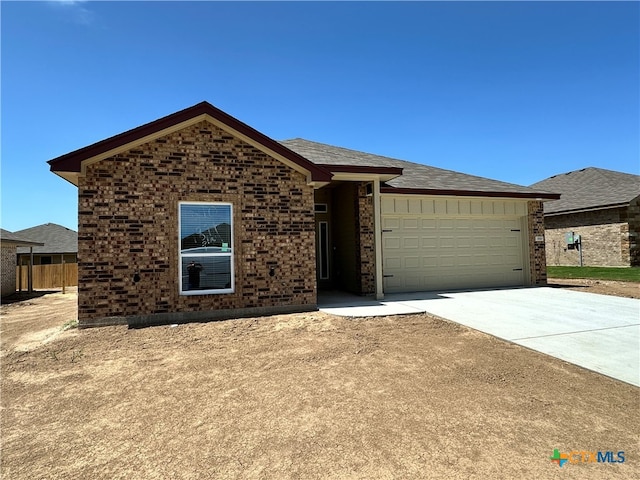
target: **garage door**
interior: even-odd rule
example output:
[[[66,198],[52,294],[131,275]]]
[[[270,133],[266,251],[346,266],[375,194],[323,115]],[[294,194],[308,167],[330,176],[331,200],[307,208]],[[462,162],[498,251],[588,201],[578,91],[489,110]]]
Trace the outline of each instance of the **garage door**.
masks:
[[[401,196],[382,196],[382,219],[384,291],[389,293],[434,290],[445,288],[454,289],[523,285],[525,281],[524,249],[523,245],[526,208],[526,203],[519,201],[488,201],[471,199]]]

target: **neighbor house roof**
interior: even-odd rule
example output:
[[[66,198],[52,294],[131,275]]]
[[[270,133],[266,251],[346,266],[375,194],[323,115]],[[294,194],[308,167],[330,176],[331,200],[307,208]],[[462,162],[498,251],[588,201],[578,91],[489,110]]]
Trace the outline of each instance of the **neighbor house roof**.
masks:
[[[193,106],[133,129],[48,161],[50,170],[76,185],[78,176],[88,164],[93,163],[125,151],[201,121],[206,120],[233,134],[239,138],[277,158],[298,171],[304,171],[308,176],[310,181],[321,182],[328,182],[332,178],[330,173],[251,127],[220,110],[207,102],[202,102]]]
[[[39,242],[37,247],[33,248],[33,253],[44,254],[78,253],[78,236],[77,232],[60,225],[52,223],[48,223],[15,232],[15,235],[32,239]],[[16,250],[18,254],[25,253],[29,253],[29,249],[20,247]]]
[[[544,209],[545,214],[555,214],[586,210],[610,208],[626,205],[640,194],[640,176],[616,171],[592,167],[556,175],[531,185],[531,188],[553,191],[561,193],[561,199],[553,202],[546,203]]]
[[[553,199],[560,198],[557,194],[513,184],[406,161],[329,145],[298,138],[280,142],[288,148],[298,153],[311,161],[331,170],[344,168],[348,166],[384,168],[401,170],[402,174],[386,182],[381,187],[382,193],[412,193],[491,196],[505,196],[521,198],[534,198]]]
[[[3,245],[18,246],[39,246],[44,244],[32,239],[26,238],[18,233],[13,233],[4,229],[0,229],[0,241]]]

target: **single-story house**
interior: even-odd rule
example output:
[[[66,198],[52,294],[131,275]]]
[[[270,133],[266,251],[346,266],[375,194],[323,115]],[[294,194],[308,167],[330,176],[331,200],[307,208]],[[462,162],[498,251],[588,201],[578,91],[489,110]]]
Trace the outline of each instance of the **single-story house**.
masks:
[[[383,299],[384,293],[517,285],[540,285],[546,282],[542,201],[560,197],[526,187],[298,139],[279,143],[204,101],[197,105],[48,161],[52,171],[78,187],[79,322],[81,326],[174,322],[316,309],[318,288],[336,288]]]
[[[580,255],[584,266],[640,266],[640,249],[638,242],[640,231],[640,176],[611,170],[591,167],[556,175],[531,185],[531,188],[561,193],[561,199],[545,203],[544,211],[547,265],[580,265]]]
[[[14,232],[16,235],[32,239],[43,244],[33,248],[33,265],[39,265],[56,264],[77,262],[77,232],[73,230],[57,224],[50,223],[40,225]],[[29,263],[30,253],[28,248],[22,247],[18,247],[17,252],[17,265],[25,265]]]
[[[42,246],[42,243],[16,234],[0,228],[0,244],[1,278],[1,295],[2,297],[14,294],[16,291],[16,249],[19,247],[26,247],[30,249]],[[29,270],[28,279],[29,277],[29,291],[33,290],[31,281],[32,277],[31,270]]]

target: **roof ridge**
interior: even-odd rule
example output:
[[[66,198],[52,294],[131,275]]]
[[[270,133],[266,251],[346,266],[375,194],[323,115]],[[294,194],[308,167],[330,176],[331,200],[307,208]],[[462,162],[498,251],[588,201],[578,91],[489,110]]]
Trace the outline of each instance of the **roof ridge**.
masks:
[[[506,194],[515,194],[528,195],[532,197],[554,195],[549,192],[536,191],[532,188],[512,183],[425,164],[352,149],[304,139],[283,140],[282,143],[314,162],[327,166],[334,165],[354,166],[358,165],[381,166],[391,166],[403,169],[403,175],[387,182],[389,186],[396,189],[433,191],[462,192],[498,192]]]
[[[51,222],[47,222],[47,223],[37,225],[16,231],[17,232],[24,232],[28,230],[33,230],[38,228],[49,227],[59,227],[59,228],[67,230],[74,233],[78,233],[76,231],[63,225]]]
[[[550,176],[545,179],[541,180],[542,181],[548,180],[552,178],[560,177],[564,175],[569,175],[591,170],[598,173],[612,173],[618,175],[627,175],[640,178],[640,175],[632,173],[619,171],[597,167],[589,166],[591,167],[586,167],[566,172],[561,172]]]

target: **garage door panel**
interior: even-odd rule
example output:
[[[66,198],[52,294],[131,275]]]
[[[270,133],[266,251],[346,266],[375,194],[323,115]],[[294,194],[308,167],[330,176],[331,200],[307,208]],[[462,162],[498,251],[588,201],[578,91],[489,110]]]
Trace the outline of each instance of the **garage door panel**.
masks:
[[[387,270],[397,270],[402,268],[402,259],[399,257],[395,257],[387,256],[384,258],[383,267]]]
[[[461,249],[470,249],[473,245],[473,239],[471,236],[461,236],[457,238],[457,246]],[[466,235],[466,233],[462,234]]]
[[[512,248],[520,247],[519,246],[519,238],[515,236],[504,237],[504,243],[505,247]]]
[[[417,237],[405,236],[402,240],[402,245],[404,249],[418,249],[420,245],[419,237]]]
[[[438,238],[438,247],[445,250],[448,249],[455,248],[456,244],[456,240],[454,236],[448,234],[450,232],[447,232],[447,234],[442,236]]]
[[[506,246],[506,241],[504,237],[499,237],[493,236],[488,239],[488,246],[493,248]]]
[[[477,249],[481,248],[485,248],[489,246],[488,240],[486,237],[482,236],[476,236],[475,238],[474,236],[472,243],[473,243],[473,247]]]
[[[423,269],[425,268],[430,269],[425,271],[433,271],[434,268],[438,266],[438,256],[434,255],[424,255],[426,256],[422,256],[421,261],[422,261],[422,265],[421,265]]]
[[[508,201],[493,203],[471,201],[460,201],[455,204],[440,200],[423,199],[420,204],[422,213],[407,213],[417,211],[417,202],[409,203],[405,200],[405,206],[400,207],[402,214],[396,209],[393,214],[383,215],[383,226],[393,231],[383,233],[383,257],[384,289],[388,292],[431,290],[445,288],[476,288],[498,286],[523,285],[524,278],[521,218],[487,217],[486,212],[490,210],[502,215],[506,212],[518,211],[518,207]],[[472,211],[483,211],[483,217],[460,217],[460,213]],[[425,216],[424,212],[432,207],[433,213],[445,213],[439,216],[435,215]],[[446,215],[449,210],[453,211],[453,215]]]
[[[419,227],[419,218],[405,218],[403,219],[402,220],[402,229],[405,230],[417,230]]]
[[[448,230],[453,229],[455,228],[457,223],[455,219],[441,219],[438,223],[438,228],[442,230]]]
[[[458,254],[457,258],[458,260],[457,265],[463,267],[469,267],[473,266],[474,258],[472,255],[468,254],[467,255],[463,254]]]
[[[475,254],[473,258],[473,265],[475,266],[479,266],[483,267],[489,265],[489,259],[488,255],[482,254]]]
[[[438,226],[438,221],[434,218],[422,218],[421,221],[421,228],[425,231],[432,230],[436,230]]]
[[[420,270],[421,266],[420,257],[416,256],[412,256],[414,257],[406,257],[402,260],[404,260],[404,268],[407,269],[413,269]]]
[[[456,257],[455,257],[451,255],[441,255],[438,262],[439,266],[444,267],[452,267],[456,266]]]
[[[398,230],[400,227],[400,220],[402,219],[395,217],[383,217],[382,219],[382,223],[383,229],[387,229]]]
[[[383,242],[383,249],[400,249],[401,245],[401,241],[400,237],[393,236],[395,237],[384,237]]]
[[[423,236],[422,238],[421,236],[422,244],[422,248],[424,249],[428,249],[437,248],[438,244],[438,238],[434,236],[427,237]]]

